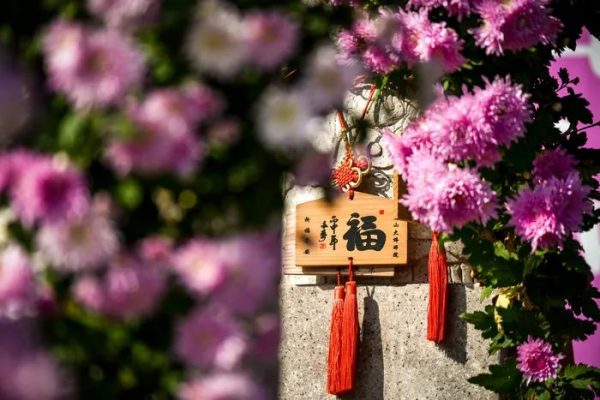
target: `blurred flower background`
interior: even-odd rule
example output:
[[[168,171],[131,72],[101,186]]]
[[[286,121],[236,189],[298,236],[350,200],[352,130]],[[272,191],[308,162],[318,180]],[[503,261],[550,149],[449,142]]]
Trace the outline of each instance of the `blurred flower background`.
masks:
[[[315,171],[321,182],[328,179],[328,157],[315,168],[311,157],[309,123],[319,127],[325,114],[340,104],[359,71],[357,64],[339,62],[328,23],[349,20],[349,12],[328,6],[310,7],[291,1],[264,5],[260,2],[126,0],[6,1],[0,7],[0,354],[0,399],[124,398],[149,399],[264,399],[276,397],[279,327],[277,287],[280,274],[280,215],[284,177],[307,157],[297,176],[310,182]]]

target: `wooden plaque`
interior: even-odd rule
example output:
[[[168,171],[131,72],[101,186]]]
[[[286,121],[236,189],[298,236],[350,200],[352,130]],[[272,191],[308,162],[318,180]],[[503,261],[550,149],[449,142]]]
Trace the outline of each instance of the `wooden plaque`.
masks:
[[[353,261],[356,266],[391,266],[407,263],[407,222],[398,219],[397,200],[390,199],[360,192],[356,192],[352,201],[345,194],[331,202],[321,199],[300,204],[296,208],[296,226],[295,257],[296,265],[303,267],[337,267],[348,266],[348,257],[353,257]]]

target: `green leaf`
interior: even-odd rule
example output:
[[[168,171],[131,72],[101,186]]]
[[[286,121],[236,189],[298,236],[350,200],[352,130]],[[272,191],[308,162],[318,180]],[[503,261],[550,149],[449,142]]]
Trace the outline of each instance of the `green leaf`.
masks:
[[[482,288],[480,296],[480,302],[482,302],[492,294],[495,288],[490,286],[486,286]]]
[[[565,84],[569,83],[570,81],[570,79],[568,71],[566,68],[560,68],[558,74],[559,78],[560,78],[562,83]]]
[[[515,359],[508,359],[501,365],[492,365],[489,367],[490,373],[486,373],[475,376],[468,379],[468,382],[482,386],[489,390],[499,393],[503,393],[506,394],[515,392],[520,385],[522,378],[516,367],[517,363]]]
[[[508,250],[505,245],[502,241],[498,241],[494,242],[494,251],[495,255],[502,258],[506,260],[518,260],[518,258],[517,254]]]

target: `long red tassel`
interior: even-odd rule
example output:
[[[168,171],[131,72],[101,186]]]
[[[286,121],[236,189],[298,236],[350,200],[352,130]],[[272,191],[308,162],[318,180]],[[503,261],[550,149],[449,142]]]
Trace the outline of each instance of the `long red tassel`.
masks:
[[[337,278],[337,285],[334,290],[334,302],[332,312],[330,327],[330,335],[328,361],[328,372],[327,391],[331,394],[337,394],[341,393],[341,360],[342,348],[341,350],[343,312],[344,300],[344,287],[341,283],[341,276],[338,271]]]
[[[444,246],[439,244],[437,232],[432,232],[432,241],[429,256],[429,295],[428,316],[427,339],[436,342],[442,342],[445,338],[446,333],[445,328],[447,308],[447,288],[448,284],[447,277],[447,261]]]
[[[359,331],[357,297],[357,288],[356,283],[353,278],[353,259],[349,256],[349,280],[346,284],[345,291],[345,296],[343,308],[342,341],[341,368],[341,380],[340,391],[345,392],[353,390],[355,385],[355,375],[357,358]]]

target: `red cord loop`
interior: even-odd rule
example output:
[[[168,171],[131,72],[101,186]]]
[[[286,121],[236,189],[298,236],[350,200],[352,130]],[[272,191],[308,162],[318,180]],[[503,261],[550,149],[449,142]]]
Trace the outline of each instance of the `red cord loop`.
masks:
[[[349,263],[348,269],[349,271],[349,281],[353,281],[353,257],[348,257]]]

